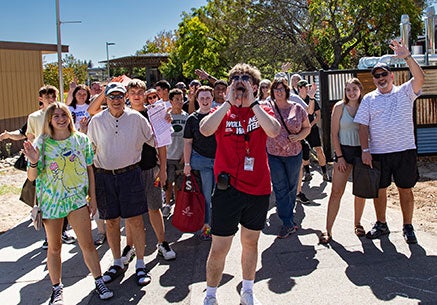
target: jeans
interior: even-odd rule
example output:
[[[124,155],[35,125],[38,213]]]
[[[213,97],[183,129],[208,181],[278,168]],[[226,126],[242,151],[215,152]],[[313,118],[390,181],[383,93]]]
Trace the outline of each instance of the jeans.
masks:
[[[202,184],[202,192],[205,198],[205,219],[204,224],[210,224],[211,206],[211,195],[213,190],[214,184],[214,159],[208,158],[203,156],[199,154],[194,150],[192,150],[191,158],[190,162],[193,170],[197,170],[200,172]]]
[[[294,220],[294,210],[296,198],[297,185],[299,182],[299,173],[302,161],[302,152],[297,155],[288,157],[276,156],[268,154],[268,160],[270,168],[272,184],[276,199],[277,211],[279,217],[283,223],[284,226],[290,227],[295,225]]]

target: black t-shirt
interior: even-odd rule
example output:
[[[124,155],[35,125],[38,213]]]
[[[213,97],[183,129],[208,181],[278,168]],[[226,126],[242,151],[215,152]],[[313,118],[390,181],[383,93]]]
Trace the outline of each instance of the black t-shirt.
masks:
[[[141,159],[139,163],[141,169],[143,170],[147,170],[153,168],[157,165],[158,158],[157,157],[157,152],[156,148],[153,147],[145,143],[144,142],[143,146]],[[146,120],[149,120],[147,112],[147,110],[140,111],[140,113],[148,119]]]
[[[316,100],[314,100],[314,112],[312,114],[308,114],[309,122],[311,123],[314,119],[314,115],[316,111],[322,109],[319,106],[318,101]],[[308,95],[304,100],[306,104],[309,105],[309,103],[310,99]]]
[[[184,134],[184,138],[193,139],[192,147],[196,152],[205,157],[210,158],[215,158],[216,146],[216,142],[215,135],[213,135],[206,137],[200,133],[199,126],[200,122],[207,114],[201,114],[197,112],[193,112],[188,118],[185,125]]]

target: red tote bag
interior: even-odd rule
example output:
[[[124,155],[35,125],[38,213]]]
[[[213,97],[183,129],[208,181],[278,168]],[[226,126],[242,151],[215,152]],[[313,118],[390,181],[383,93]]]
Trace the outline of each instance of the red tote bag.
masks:
[[[205,208],[205,199],[195,179],[190,176],[184,176],[182,187],[181,189],[177,191],[177,195],[172,221],[173,226],[183,232],[188,233],[199,231],[204,226]]]

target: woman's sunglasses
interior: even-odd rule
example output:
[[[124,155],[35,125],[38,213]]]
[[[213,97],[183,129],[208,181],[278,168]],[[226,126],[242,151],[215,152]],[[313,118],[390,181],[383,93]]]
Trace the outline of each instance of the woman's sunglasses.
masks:
[[[156,95],[151,95],[146,98],[149,100],[156,99],[159,97]]]

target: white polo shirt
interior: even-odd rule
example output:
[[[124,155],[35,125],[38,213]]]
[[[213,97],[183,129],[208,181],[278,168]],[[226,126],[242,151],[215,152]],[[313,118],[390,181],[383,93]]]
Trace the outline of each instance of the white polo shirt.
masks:
[[[134,164],[140,162],[143,144],[146,143],[154,148],[154,141],[152,129],[146,118],[138,112],[129,108],[125,107],[124,112],[119,118],[112,116],[108,108],[92,117],[88,127],[88,135],[95,148],[94,165],[99,168],[110,170],[123,168]]]
[[[414,100],[422,93],[415,94],[410,80],[400,86],[394,86],[390,93],[383,94],[377,89],[365,95],[360,105],[354,120],[355,122],[369,127],[369,146],[371,154],[377,154],[398,152],[416,148],[414,135],[413,108]]]

